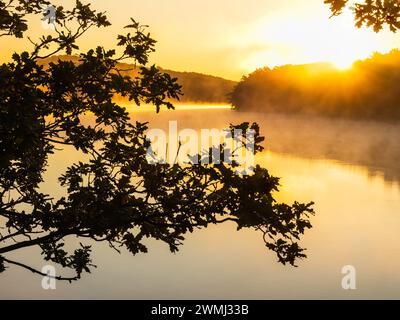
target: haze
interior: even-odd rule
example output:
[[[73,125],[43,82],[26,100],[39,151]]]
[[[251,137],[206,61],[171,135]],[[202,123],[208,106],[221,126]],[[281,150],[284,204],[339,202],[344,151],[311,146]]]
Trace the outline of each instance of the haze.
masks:
[[[107,12],[113,25],[105,30],[93,30],[80,42],[82,51],[100,45],[112,48],[115,44],[115,37],[128,22],[130,17],[134,17],[141,22],[150,26],[150,31],[158,43],[151,60],[164,68],[179,71],[193,71],[215,75],[235,80],[259,67],[326,61],[330,61],[340,68],[348,68],[354,60],[365,58],[375,51],[386,52],[400,46],[400,37],[386,30],[376,35],[372,30],[356,29],[350,13],[330,19],[330,12],[328,6],[324,5],[322,0],[284,0],[280,1],[270,0],[206,0],[202,1],[184,0],[120,0],[112,5],[107,0],[97,0],[92,2],[94,8]],[[13,48],[17,52],[28,49],[26,39],[18,40],[8,38],[9,45],[0,48],[0,55],[3,61],[10,58],[9,48]],[[41,23],[32,21],[30,35],[36,37],[51,31],[43,29]],[[61,4],[67,8],[74,0],[55,1],[54,5]]]

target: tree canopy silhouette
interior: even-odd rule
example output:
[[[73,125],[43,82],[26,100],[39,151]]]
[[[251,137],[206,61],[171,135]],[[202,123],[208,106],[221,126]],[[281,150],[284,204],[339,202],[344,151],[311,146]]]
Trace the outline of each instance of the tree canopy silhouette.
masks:
[[[355,16],[356,27],[360,27],[364,25],[373,28],[375,32],[379,32],[385,25],[389,26],[391,31],[396,32],[400,27],[400,0],[364,0],[362,1],[357,1],[351,6]],[[350,1],[348,0],[324,0],[325,3],[330,5],[330,8],[334,16],[341,14],[344,8],[349,5]]]
[[[329,63],[317,63],[302,65],[286,65],[271,69],[267,67],[259,69],[244,77],[235,87],[230,96],[230,102],[237,111],[252,111],[272,113],[313,115],[334,118],[345,118],[384,121],[400,121],[400,111],[399,107],[400,93],[398,89],[398,84],[400,80],[400,50],[393,50],[386,54],[375,53],[368,59],[356,61],[349,70],[339,70]]]
[[[143,240],[151,238],[166,242],[172,252],[176,251],[187,233],[210,225],[232,221],[240,228],[251,228],[262,233],[267,247],[276,253],[280,262],[294,265],[297,259],[306,256],[297,242],[306,229],[311,227],[309,216],[313,214],[312,203],[287,205],[275,201],[272,193],[278,190],[279,179],[270,175],[267,169],[257,166],[252,175],[244,176],[235,173],[236,162],[204,165],[150,164],[145,158],[150,142],[146,139],[147,124],[136,122],[130,118],[126,109],[118,105],[112,98],[117,95],[127,97],[137,105],[142,103],[153,104],[158,112],[162,108],[174,109],[169,99],[179,99],[180,88],[175,79],[154,66],[148,66],[148,55],[154,51],[155,42],[145,28],[134,20],[126,28],[128,33],[117,37],[117,50],[98,47],[80,55],[79,63],[57,60],[44,68],[39,61],[62,52],[69,54],[79,49],[77,41],[91,27],[103,28],[111,25],[105,14],[94,10],[88,5],[77,1],[73,9],[58,7],[55,31],[36,40],[29,38],[33,48],[31,52],[13,53],[11,62],[0,65],[0,244],[0,273],[12,265],[19,266],[40,274],[39,270],[22,262],[10,259],[9,253],[29,247],[39,247],[45,260],[58,264],[75,272],[71,277],[56,276],[61,280],[77,280],[83,272],[90,272],[92,266],[90,242],[106,242],[117,251],[124,247],[133,254],[148,252]],[[26,18],[27,14],[40,14],[47,0],[0,1],[0,23],[1,37],[10,36],[23,37],[28,28]],[[78,162],[67,168],[58,181],[66,190],[66,196],[56,199],[41,191],[40,185],[44,180],[50,154],[57,153],[67,144],[88,157],[86,162]],[[123,75],[117,64],[130,59],[140,69],[135,79]],[[256,152],[262,151],[262,139],[257,124],[244,123],[238,126],[243,129],[251,128],[255,130]],[[72,253],[66,250],[64,244],[68,237],[78,237],[83,242]],[[86,125],[82,119],[87,113],[95,117],[95,125]]]
[[[397,89],[399,80],[400,60],[400,50],[393,50],[389,53],[384,55],[375,52],[369,59],[357,61],[353,64],[351,70],[341,71],[326,63],[318,63],[302,65],[286,65],[271,69],[267,67],[261,68],[242,78],[229,95],[230,102],[235,109],[241,111],[255,111],[285,113],[299,113],[309,115],[375,120],[393,120],[398,121],[400,117],[400,111],[398,107],[399,93]],[[392,32],[396,32],[400,27],[400,0],[368,0],[352,2],[348,0],[324,0],[324,3],[329,5],[333,16],[340,15],[347,6],[353,4],[351,8],[355,17],[355,23],[357,27],[367,26],[373,28],[375,32],[380,32],[386,24]]]

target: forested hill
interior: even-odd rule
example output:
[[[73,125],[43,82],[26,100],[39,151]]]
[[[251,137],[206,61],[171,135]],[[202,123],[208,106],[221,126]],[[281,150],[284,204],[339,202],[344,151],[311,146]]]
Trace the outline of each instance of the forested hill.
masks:
[[[210,103],[227,103],[229,102],[228,98],[229,94],[233,89],[236,84],[236,82],[213,76],[192,72],[180,72],[158,68],[161,70],[169,74],[173,77],[178,78],[178,83],[182,86],[183,96],[180,100],[183,102]],[[39,61],[40,63],[46,66],[51,62],[55,62],[59,59],[64,60],[69,60],[78,63],[80,57],[74,56],[70,56],[62,55]],[[120,64],[120,69],[132,69],[133,65],[124,64]],[[134,77],[137,75],[137,69],[124,73]],[[117,100],[122,100],[124,99],[116,97]]]
[[[355,62],[352,68],[345,70],[339,70],[332,65],[322,63],[302,65],[287,65],[272,69],[266,68],[259,69],[242,79],[231,94],[230,101],[236,110],[281,113],[315,115],[321,116],[360,119],[387,120],[400,120],[400,50],[394,50],[387,54],[374,54],[368,59]]]

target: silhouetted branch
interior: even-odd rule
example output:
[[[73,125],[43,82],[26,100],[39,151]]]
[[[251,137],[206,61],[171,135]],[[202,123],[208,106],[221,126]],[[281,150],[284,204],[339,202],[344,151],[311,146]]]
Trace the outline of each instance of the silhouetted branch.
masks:
[[[62,281],[70,281],[68,282],[76,281],[80,279],[80,275],[76,275],[75,277],[69,277],[55,276],[48,274],[46,274],[27,265],[19,262],[8,259],[4,257],[1,257],[3,261],[7,262],[7,263],[15,265],[23,268],[32,272],[33,273],[38,274],[44,277],[50,278]]]
[[[28,247],[45,243],[50,242],[55,242],[69,235],[71,235],[75,233],[75,231],[67,231],[63,232],[54,232],[42,237],[36,238],[32,240],[28,240],[16,243],[15,244],[0,248],[0,254],[2,254],[19,249]]]

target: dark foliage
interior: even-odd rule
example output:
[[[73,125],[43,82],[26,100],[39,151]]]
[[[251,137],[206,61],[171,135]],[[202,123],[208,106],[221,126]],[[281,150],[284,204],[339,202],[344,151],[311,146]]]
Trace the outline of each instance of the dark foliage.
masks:
[[[82,272],[89,272],[92,265],[90,241],[106,242],[117,251],[124,247],[132,253],[148,252],[143,240],[150,237],[167,243],[172,251],[176,251],[187,233],[209,225],[231,221],[237,224],[238,229],[249,228],[262,232],[267,247],[277,253],[280,262],[294,265],[296,260],[305,256],[297,241],[306,229],[310,228],[309,215],[313,213],[312,204],[295,203],[291,206],[275,202],[272,193],[278,189],[278,179],[270,175],[266,169],[257,166],[251,176],[240,176],[235,173],[235,165],[219,164],[185,166],[164,164],[149,164],[145,156],[150,143],[146,138],[147,124],[133,121],[125,109],[112,100],[115,95],[126,97],[138,105],[145,103],[154,105],[157,111],[163,108],[174,109],[171,100],[179,98],[180,88],[175,79],[153,66],[147,66],[148,54],[153,51],[155,42],[141,25],[133,20],[127,28],[127,34],[118,36],[118,52],[100,47],[79,55],[79,63],[58,60],[43,68],[39,61],[61,53],[70,54],[78,49],[77,40],[91,27],[105,27],[110,25],[105,15],[92,10],[90,6],[77,1],[72,11],[57,7],[56,36],[44,36],[36,42],[31,39],[33,51],[13,55],[12,61],[0,66],[0,218],[1,225],[0,244],[0,273],[10,265],[20,266],[37,273],[41,272],[20,262],[10,260],[9,253],[29,247],[40,247],[44,259],[76,271],[75,276],[56,279],[73,280],[81,277]],[[67,145],[86,155],[87,162],[78,162],[68,168],[58,181],[66,190],[66,196],[56,200],[39,189],[47,169],[49,156]],[[46,1],[0,1],[0,28],[5,35],[22,36],[27,27],[24,17],[29,13],[39,13],[39,9]],[[140,69],[136,77],[125,76],[117,65],[129,58]],[[68,237],[77,237],[83,242],[74,252],[70,252],[63,246]],[[245,129],[251,127],[256,130],[257,152],[262,150],[258,126],[246,123],[239,126]],[[82,119],[89,113],[96,119],[94,125],[86,125]]]
[[[397,87],[400,80],[400,52],[395,50],[388,54],[375,54],[369,59],[356,62],[351,69],[344,71],[339,70],[328,64],[290,65],[279,67],[272,69],[267,68],[259,69],[243,79],[235,88],[231,95],[231,102],[237,110],[244,111],[248,110],[279,113],[297,113],[330,117],[377,120],[400,120],[400,92]]]
[[[361,1],[358,1],[351,7],[354,14],[356,26],[359,27],[365,26],[373,28],[375,32],[379,32],[386,24],[390,29],[391,31],[396,32],[400,27],[400,0],[365,0]],[[337,15],[341,14],[343,10],[350,2],[349,0],[324,0],[325,3],[329,5],[333,15]]]

